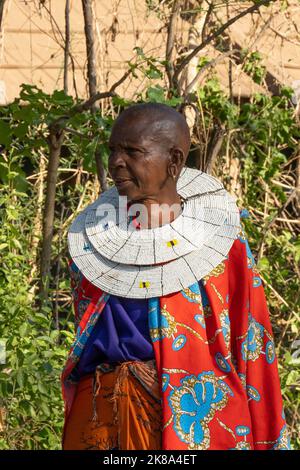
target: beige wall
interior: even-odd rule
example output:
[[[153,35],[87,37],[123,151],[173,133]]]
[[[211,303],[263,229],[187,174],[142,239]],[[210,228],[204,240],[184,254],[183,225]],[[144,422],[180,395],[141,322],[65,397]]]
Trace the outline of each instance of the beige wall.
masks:
[[[48,0],[44,3],[51,9],[53,17],[52,22],[46,10],[39,6],[39,0],[6,0],[0,43],[0,103],[10,102],[18,95],[20,83],[32,83],[48,92],[56,88],[63,89],[63,66],[64,0]],[[163,24],[154,13],[147,12],[144,0],[94,0],[98,77],[98,89],[105,90],[121,77],[127,67],[126,62],[134,57],[133,47],[139,46],[153,56],[164,59],[166,31]],[[263,55],[268,68],[280,81],[289,85],[300,78],[300,37],[295,26],[300,25],[300,6],[296,0],[289,2],[290,6],[288,10],[279,11],[279,1],[272,7],[273,15],[270,19],[270,9],[260,18],[257,14],[252,18],[243,19],[230,28],[230,36],[243,47],[251,46],[258,49]],[[85,75],[86,57],[81,0],[71,0],[71,50],[75,65],[75,79],[79,97],[87,97]],[[248,94],[259,89],[241,70],[241,67],[233,66],[233,77],[235,89],[242,94]],[[145,81],[129,79],[120,87],[119,92],[131,97],[145,86]],[[177,45],[185,45],[190,24],[186,21],[180,20],[177,25]],[[228,82],[228,59],[217,66],[225,88]],[[69,93],[75,94],[72,70],[69,66]],[[217,55],[215,51],[203,50],[201,54]],[[224,19],[225,12],[220,10],[219,14]]]
[[[19,86],[22,82],[33,83],[42,88],[47,92],[51,92],[55,88],[63,88],[63,61],[64,7],[64,0],[53,0],[47,4],[51,3],[51,8],[56,24],[52,24],[46,11],[38,6],[38,1],[7,0],[7,4],[4,16],[0,61],[0,78],[5,84],[7,101],[12,100],[18,93]],[[127,68],[125,63],[136,55],[132,49],[137,46],[142,47],[156,54],[162,43],[164,34],[158,32],[161,25],[154,14],[145,19],[146,11],[143,1],[136,2],[131,0],[111,1],[96,0],[94,4],[96,19],[95,25],[98,72],[98,85],[100,89],[105,89],[119,78]],[[86,55],[85,42],[81,4],[81,0],[71,0],[71,13],[70,17],[71,29],[71,50],[76,68],[75,77],[79,97],[86,97],[87,93],[85,77]],[[72,71],[70,66],[69,85],[69,93],[74,94]],[[121,89],[125,92],[130,81],[127,81]]]

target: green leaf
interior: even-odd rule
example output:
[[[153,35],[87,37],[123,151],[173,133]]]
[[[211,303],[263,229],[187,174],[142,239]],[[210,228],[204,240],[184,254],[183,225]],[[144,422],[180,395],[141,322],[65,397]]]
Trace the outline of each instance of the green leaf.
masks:
[[[15,238],[16,239],[12,239],[12,244],[17,248],[21,250],[22,250],[22,246],[19,240]]]
[[[137,54],[139,56],[143,58],[145,57],[145,55],[143,49],[140,47],[134,47],[133,49]]]
[[[259,270],[264,270],[269,268],[269,261],[266,257],[262,257],[258,262],[257,266]]]
[[[42,394],[47,395],[48,393],[48,389],[40,382],[37,383],[38,389]]]
[[[28,127],[31,123],[32,124],[41,119],[40,115],[37,110],[33,109],[30,104],[17,109],[13,114],[13,116],[15,120],[24,121],[27,125]]]
[[[31,417],[35,419],[37,417],[36,412],[33,406],[31,404],[29,407],[29,410]]]
[[[148,100],[152,102],[163,103],[165,103],[165,92],[163,88],[160,86],[158,85],[154,87],[149,87],[146,94]]]
[[[40,403],[40,407],[43,412],[45,416],[50,416],[51,414],[50,410],[47,404],[45,404],[47,403],[43,401]]]
[[[300,375],[298,371],[294,370],[289,373],[287,378],[286,381],[286,385],[290,385],[299,382],[300,378]]]
[[[170,106],[174,107],[183,102],[183,98],[179,97],[175,97],[175,96],[170,99],[166,100],[166,102],[165,103]]]
[[[13,128],[13,134],[19,138],[23,138],[27,134],[29,125],[27,124],[29,123],[20,123],[17,127]]]
[[[10,125],[6,122],[2,120],[0,120],[0,144],[2,144],[6,146],[8,148],[11,143],[11,129]]]
[[[42,92],[39,88],[34,85],[32,85],[22,84],[21,87],[20,98],[25,101],[27,101],[31,103],[36,103],[36,104],[40,101],[45,101],[45,98],[49,98],[49,95],[46,94]]]
[[[26,323],[23,323],[19,328],[19,334],[21,338],[26,336],[28,331],[28,326],[30,326]]]
[[[18,384],[21,389],[23,389],[24,385],[24,375],[22,369],[19,369],[17,372],[16,379]]]
[[[6,214],[9,221],[13,221],[18,219],[19,215],[19,214],[18,210],[12,207],[7,207],[6,210]]]
[[[22,192],[27,191],[29,185],[25,177],[25,173],[22,171],[20,171],[16,176],[14,179],[13,184],[13,186],[17,191]]]
[[[66,95],[64,91],[62,90],[55,90],[51,96],[51,101],[54,103],[61,105],[72,106],[73,104],[73,98],[70,96]]]

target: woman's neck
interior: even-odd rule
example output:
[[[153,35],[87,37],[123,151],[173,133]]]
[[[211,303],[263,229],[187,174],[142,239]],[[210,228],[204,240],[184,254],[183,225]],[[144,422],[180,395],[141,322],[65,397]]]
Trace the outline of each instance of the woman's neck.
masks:
[[[128,210],[130,215],[134,217],[136,222],[139,222],[139,229],[147,229],[162,226],[172,222],[174,220],[181,214],[182,210],[181,199],[179,194],[175,193],[176,194],[157,197],[154,196],[146,197],[137,201],[130,201]]]

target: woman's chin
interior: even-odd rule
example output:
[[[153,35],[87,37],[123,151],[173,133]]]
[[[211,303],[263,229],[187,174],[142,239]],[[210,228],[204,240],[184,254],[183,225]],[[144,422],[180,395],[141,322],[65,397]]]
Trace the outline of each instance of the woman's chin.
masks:
[[[125,196],[129,199],[131,199],[134,195],[135,193],[134,188],[130,187],[130,185],[122,187],[120,187],[116,186],[119,194],[121,196]]]

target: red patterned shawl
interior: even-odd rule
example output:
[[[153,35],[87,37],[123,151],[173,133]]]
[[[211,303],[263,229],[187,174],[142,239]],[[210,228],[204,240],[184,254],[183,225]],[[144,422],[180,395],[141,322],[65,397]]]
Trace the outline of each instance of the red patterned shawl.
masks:
[[[239,449],[290,449],[290,444],[284,415],[277,361],[271,325],[263,285],[244,234],[242,231],[233,244],[226,259],[207,276],[187,289],[162,297],[149,299],[149,325],[161,387],[162,405],[162,449],[191,449],[195,450],[216,449],[220,450]],[[62,389],[65,402],[65,423],[70,411],[76,390],[76,381],[71,373],[79,359],[87,340],[109,297],[98,288],[89,283],[76,269],[73,273],[73,287],[76,292],[75,305],[76,320],[79,324],[74,342],[62,375]],[[81,318],[77,307],[83,293],[87,301],[86,308]]]

